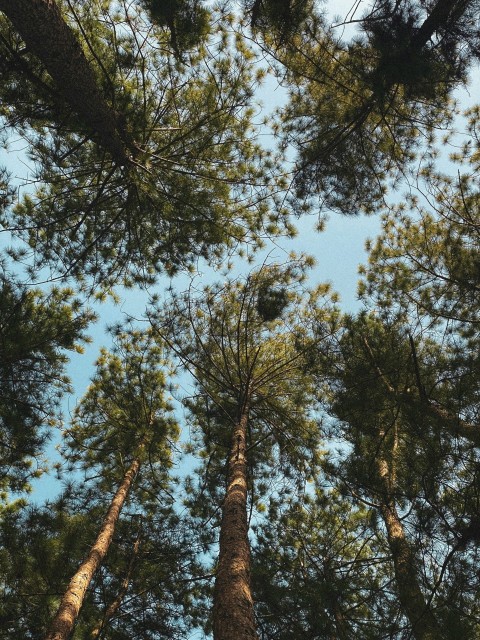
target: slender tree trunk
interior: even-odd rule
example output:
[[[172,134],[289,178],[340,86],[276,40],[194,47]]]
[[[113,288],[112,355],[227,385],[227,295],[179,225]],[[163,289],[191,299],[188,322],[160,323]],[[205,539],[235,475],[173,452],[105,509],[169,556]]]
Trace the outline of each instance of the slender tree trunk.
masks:
[[[248,417],[248,410],[244,409],[233,431],[231,448],[228,460],[227,486],[222,515],[219,558],[214,591],[213,624],[214,640],[257,640],[250,581],[251,565],[250,548],[248,538],[246,437]]]
[[[139,534],[134,544],[126,575],[123,580],[119,591],[114,600],[110,603],[101,619],[92,631],[91,636],[92,640],[97,639],[102,631],[120,607],[126,594],[130,583],[139,549],[141,539]]]
[[[91,130],[119,164],[126,165],[129,161],[129,153],[126,145],[119,132],[117,115],[105,100],[94,73],[74,33],[65,21],[57,5],[54,0],[0,0],[0,7],[25,42],[29,50],[39,58],[54,81],[63,98]]]
[[[437,621],[428,607],[419,585],[415,555],[405,535],[403,526],[398,514],[391,487],[391,473],[387,461],[383,459],[377,459],[378,474],[384,489],[380,505],[380,511],[386,527],[389,547],[393,558],[395,578],[401,606],[412,626],[413,637],[417,640],[441,640],[443,636]]]
[[[45,640],[67,640],[72,631],[82,605],[86,591],[94,575],[100,566],[109,548],[120,513],[132,484],[141,464],[140,456],[134,460],[125,474],[122,482],[113,498],[96,540],[85,559],[72,578],[63,596],[58,610],[53,620],[49,632],[45,635]]]
[[[396,476],[394,462],[398,445],[398,432],[395,424],[392,452],[392,462],[390,466],[386,459],[379,455],[376,459],[378,478],[382,487],[382,495],[380,499],[380,510],[387,532],[387,537],[394,564],[395,577],[402,609],[412,625],[412,632],[416,640],[441,640],[443,636],[438,623],[426,602],[419,584],[416,559],[413,551],[406,537],[402,523],[398,515],[394,496],[396,480]],[[378,364],[367,338],[363,336],[363,342],[367,353],[386,389],[393,397],[397,398],[398,394]],[[386,433],[384,429],[379,429],[378,435],[380,443],[385,443]],[[420,395],[423,399],[422,387],[418,379]],[[413,356],[416,364],[416,355],[413,349]],[[419,376],[417,366],[417,377]]]

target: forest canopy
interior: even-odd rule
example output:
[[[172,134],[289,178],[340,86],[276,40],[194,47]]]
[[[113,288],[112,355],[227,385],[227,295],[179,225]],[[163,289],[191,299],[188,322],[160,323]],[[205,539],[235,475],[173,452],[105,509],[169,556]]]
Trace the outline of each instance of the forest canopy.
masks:
[[[0,252],[0,639],[59,640],[261,640],[480,640],[480,138],[480,105],[474,102],[480,50],[479,0],[374,0],[349,4],[303,0],[258,0],[218,4],[196,0],[0,0]],[[341,216],[352,224],[368,215],[378,221],[379,235],[367,241],[355,302],[346,305],[321,273],[320,232]],[[334,269],[339,275],[352,258],[337,236]],[[315,219],[318,236],[305,232],[308,217]]]

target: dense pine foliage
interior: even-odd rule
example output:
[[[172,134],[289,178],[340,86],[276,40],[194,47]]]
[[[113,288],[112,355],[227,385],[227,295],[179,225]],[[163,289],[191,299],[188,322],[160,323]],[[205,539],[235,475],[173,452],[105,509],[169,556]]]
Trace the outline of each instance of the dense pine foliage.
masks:
[[[199,640],[480,640],[480,104],[462,112],[461,90],[474,93],[480,47],[479,0],[375,0],[344,8],[311,0],[256,0],[230,5],[188,0],[0,0],[0,120],[2,149],[0,173],[0,599],[0,639],[59,640]],[[321,231],[326,215],[378,215],[381,233],[368,243],[355,309],[347,312],[330,285],[316,282],[315,258],[303,254],[300,233],[295,254],[282,250],[283,237],[295,238],[295,219],[316,214]],[[108,296],[121,303],[129,287],[146,291],[150,302],[126,321],[121,307],[80,399],[67,376],[70,352],[79,352],[102,321],[102,304]],[[263,83],[283,89],[274,113],[265,117],[260,103]],[[34,491],[41,475],[52,496],[43,502]],[[24,172],[12,164],[10,149],[20,149]]]

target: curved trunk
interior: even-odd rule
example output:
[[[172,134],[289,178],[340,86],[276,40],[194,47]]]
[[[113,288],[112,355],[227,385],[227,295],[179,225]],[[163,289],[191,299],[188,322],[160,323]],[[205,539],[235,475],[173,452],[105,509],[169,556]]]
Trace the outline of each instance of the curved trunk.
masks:
[[[250,581],[251,566],[250,549],[248,538],[246,437],[248,412],[245,408],[233,430],[231,448],[228,459],[227,486],[222,515],[219,558],[215,581],[213,615],[213,631],[215,640],[257,640]]]
[[[121,166],[129,163],[129,155],[125,142],[119,134],[118,120],[114,111],[105,100],[98,85],[93,71],[74,33],[65,21],[54,0],[0,0],[0,7],[25,42],[29,50],[39,58],[54,81],[62,97],[78,115],[87,127],[91,129],[104,147]]]
[[[393,558],[395,578],[401,606],[412,626],[412,633],[415,640],[439,640],[443,637],[438,623],[426,602],[419,585],[415,555],[406,537],[402,523],[398,515],[395,502],[390,485],[390,474],[387,461],[380,458],[377,462],[378,473],[383,485],[384,494],[381,499],[380,510],[386,528],[389,547]]]
[[[86,558],[82,563],[72,578],[63,596],[58,610],[54,618],[49,631],[45,636],[45,640],[67,640],[72,631],[82,605],[86,591],[94,575],[100,566],[109,548],[120,513],[134,479],[140,467],[140,457],[137,457],[132,463],[124,476],[123,480],[112,501],[102,524],[100,531],[94,544],[91,548]]]

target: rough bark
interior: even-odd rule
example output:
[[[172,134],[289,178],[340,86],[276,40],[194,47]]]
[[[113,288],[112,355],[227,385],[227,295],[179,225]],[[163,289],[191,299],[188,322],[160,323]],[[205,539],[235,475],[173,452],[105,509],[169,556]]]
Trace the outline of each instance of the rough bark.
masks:
[[[132,484],[141,464],[139,456],[132,463],[125,474],[122,482],[113,498],[98,535],[86,558],[82,563],[72,578],[63,596],[58,610],[46,635],[44,640],[67,640],[72,631],[82,605],[86,591],[94,575],[100,566],[109,548],[120,513]]]
[[[336,636],[331,640],[348,640],[348,631],[346,625],[344,616],[342,611],[340,607],[336,601],[333,606],[333,613],[335,621],[335,630]]]
[[[220,550],[214,590],[213,625],[214,640],[257,640],[250,580],[251,568],[250,548],[248,539],[246,438],[248,411],[244,410],[233,430],[231,448],[228,459],[227,488],[223,506],[220,536]]]
[[[396,583],[398,590],[400,603],[404,612],[412,626],[412,633],[415,640],[441,640],[443,637],[436,619],[427,604],[419,585],[415,555],[406,537],[405,532],[397,511],[395,501],[391,492],[391,473],[388,467],[388,463],[383,459],[377,459],[378,472],[383,488],[383,495],[380,501],[380,510],[386,528],[389,547],[392,555]]]
[[[99,87],[93,71],[74,33],[65,21],[54,0],[0,0],[0,7],[25,42],[29,50],[39,58],[54,81],[60,94],[105,148],[120,165],[128,164],[130,155],[125,140],[120,136],[116,113],[107,103]]]
[[[141,539],[139,534],[134,544],[132,553],[126,575],[122,581],[120,589],[117,595],[114,599],[108,606],[102,618],[91,632],[91,639],[94,640],[99,637],[102,631],[120,607],[128,591],[140,545]]]

